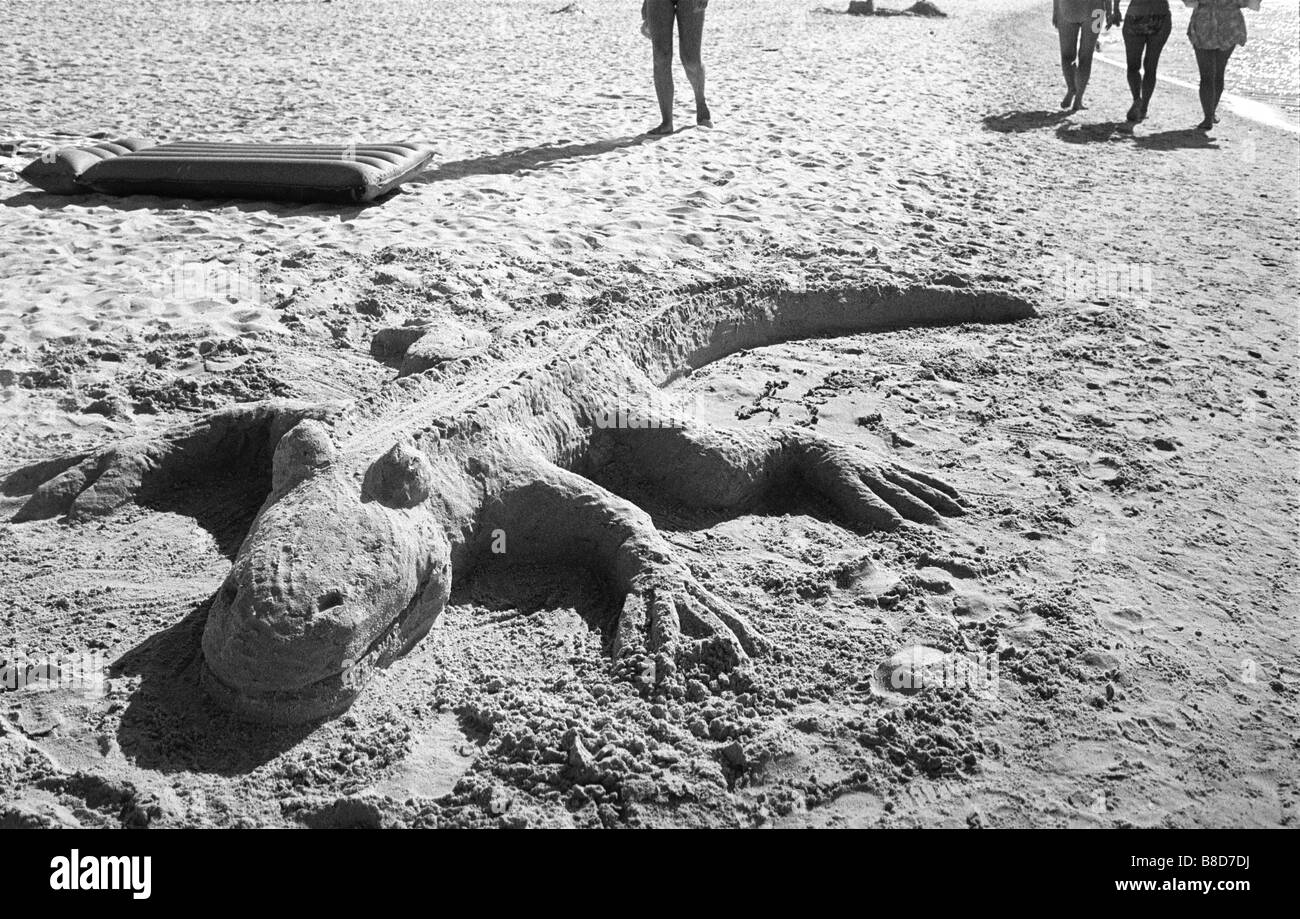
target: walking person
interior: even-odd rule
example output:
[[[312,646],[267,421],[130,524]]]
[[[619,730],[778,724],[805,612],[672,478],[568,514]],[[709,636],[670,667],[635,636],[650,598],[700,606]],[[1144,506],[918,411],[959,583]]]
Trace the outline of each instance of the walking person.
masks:
[[[1247,39],[1246,26],[1241,7],[1247,5],[1246,0],[1197,0],[1188,28],[1188,37],[1194,49],[1199,73],[1199,93],[1204,119],[1196,128],[1208,132],[1218,120],[1216,113],[1223,90],[1226,65],[1235,47],[1245,44]]]
[[[1132,104],[1127,114],[1127,122],[1134,123],[1144,121],[1157,81],[1157,70],[1162,50],[1173,29],[1169,0],[1130,0],[1122,26],[1122,35],[1126,49],[1127,79],[1132,97]]]
[[[673,52],[673,30],[676,23],[682,65],[694,93],[697,126],[712,127],[711,113],[705,100],[705,71],[701,59],[701,47],[704,21],[708,0],[643,0],[643,30],[652,41],[654,82],[661,114],[661,123],[648,133],[655,135],[673,134],[674,83],[672,74]]]
[[[1084,95],[1090,78],[1093,56],[1099,35],[1111,13],[1111,0],[1053,0],[1053,25],[1058,29],[1062,69],[1067,91],[1059,107],[1073,111],[1084,109]]]

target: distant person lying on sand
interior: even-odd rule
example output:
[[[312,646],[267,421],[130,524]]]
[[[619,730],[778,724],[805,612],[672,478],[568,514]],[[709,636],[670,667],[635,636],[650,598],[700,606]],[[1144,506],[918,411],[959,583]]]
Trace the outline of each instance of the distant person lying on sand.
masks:
[[[1127,115],[1127,122],[1140,122],[1146,118],[1148,106],[1156,85],[1159,58],[1172,29],[1171,11],[1168,0],[1130,0],[1122,30],[1127,60],[1127,78],[1133,101]]]
[[[1053,25],[1057,28],[1060,45],[1062,71],[1068,90],[1059,107],[1079,111],[1084,108],[1084,94],[1090,78],[1093,55],[1099,35],[1108,18],[1114,15],[1111,11],[1112,1],[1117,7],[1119,0],[1053,0]]]
[[[652,41],[655,88],[661,112],[661,123],[648,133],[656,135],[672,134],[674,128],[673,115],[674,85],[672,70],[673,53],[672,44],[674,18],[677,24],[681,59],[687,77],[694,91],[697,125],[712,127],[711,115],[704,96],[705,73],[700,54],[705,13],[709,0],[644,0],[642,11],[644,23],[643,30]]]
[[[1247,39],[1246,26],[1241,6],[1248,5],[1242,0],[1198,0],[1188,25],[1188,36],[1194,49],[1199,72],[1199,95],[1205,119],[1196,128],[1208,132],[1218,120],[1216,113],[1223,90],[1226,64],[1236,46],[1245,44]]]

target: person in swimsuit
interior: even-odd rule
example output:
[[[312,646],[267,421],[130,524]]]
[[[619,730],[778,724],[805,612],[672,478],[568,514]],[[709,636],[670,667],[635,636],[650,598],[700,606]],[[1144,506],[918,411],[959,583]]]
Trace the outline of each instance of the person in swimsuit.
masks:
[[[1223,89],[1226,64],[1236,46],[1245,44],[1247,39],[1245,21],[1241,9],[1246,0],[1198,0],[1188,25],[1188,37],[1194,49],[1200,77],[1199,93],[1204,119],[1196,128],[1208,132],[1218,120],[1216,113]]]
[[[1099,35],[1107,20],[1113,16],[1111,4],[1118,4],[1119,0],[1053,0],[1053,24],[1058,30],[1062,69],[1067,91],[1059,107],[1076,111],[1084,108],[1084,95],[1090,76],[1093,56]]]
[[[694,92],[697,126],[712,127],[711,114],[705,100],[705,71],[701,61],[702,32],[708,0],[644,0],[642,11],[645,31],[652,42],[655,89],[661,112],[661,123],[648,133],[655,135],[672,134],[674,129],[673,115],[674,85],[672,73],[673,50],[672,45],[674,20],[677,25],[682,65]]]
[[[1127,122],[1140,122],[1146,118],[1148,106],[1156,85],[1158,64],[1161,52],[1171,32],[1172,26],[1171,13],[1168,0],[1131,0],[1123,23],[1122,34],[1126,49],[1127,79],[1133,101],[1127,115]]]

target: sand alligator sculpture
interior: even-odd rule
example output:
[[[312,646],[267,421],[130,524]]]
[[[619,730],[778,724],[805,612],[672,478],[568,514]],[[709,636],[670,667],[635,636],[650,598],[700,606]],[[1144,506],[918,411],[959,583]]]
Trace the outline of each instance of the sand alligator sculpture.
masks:
[[[15,521],[65,516],[74,520],[108,513],[155,490],[203,480],[218,470],[242,470],[269,491],[208,611],[202,639],[202,682],[213,698],[248,718],[291,724],[337,714],[349,706],[372,673],[405,653],[428,632],[447,603],[451,584],[501,541],[510,559],[576,558],[608,579],[623,599],[609,630],[612,658],[635,680],[671,685],[692,668],[735,668],[771,646],[759,631],[696,580],[625,486],[686,506],[741,512],[797,480],[829,501],[846,525],[861,530],[897,527],[903,520],[930,524],[963,511],[957,491],[932,476],[794,426],[730,432],[663,415],[659,391],[683,375],[736,351],[787,341],[927,325],[1009,321],[1034,315],[1029,301],[1002,290],[885,284],[807,291],[737,284],[680,298],[648,312],[627,308],[577,326],[543,323],[509,336],[402,329],[380,333],[374,345],[402,362],[402,372],[373,394],[346,405],[274,401],[235,406],[157,437],[131,440],[45,467],[59,473],[32,488]]]

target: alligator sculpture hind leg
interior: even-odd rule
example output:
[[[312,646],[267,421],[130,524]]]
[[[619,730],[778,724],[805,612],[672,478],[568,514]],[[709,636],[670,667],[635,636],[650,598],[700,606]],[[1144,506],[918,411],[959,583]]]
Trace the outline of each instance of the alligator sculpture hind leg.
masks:
[[[848,526],[860,532],[893,529],[905,521],[937,525],[943,516],[958,516],[964,512],[957,490],[931,475],[878,456],[865,449],[842,444],[789,427],[763,433],[737,432],[691,425],[683,426],[671,419],[660,425],[652,422],[645,427],[601,430],[592,438],[592,474],[601,481],[622,483],[639,491],[648,488],[678,503],[694,508],[739,511],[751,508],[771,491],[797,483],[810,486],[830,502]]]

